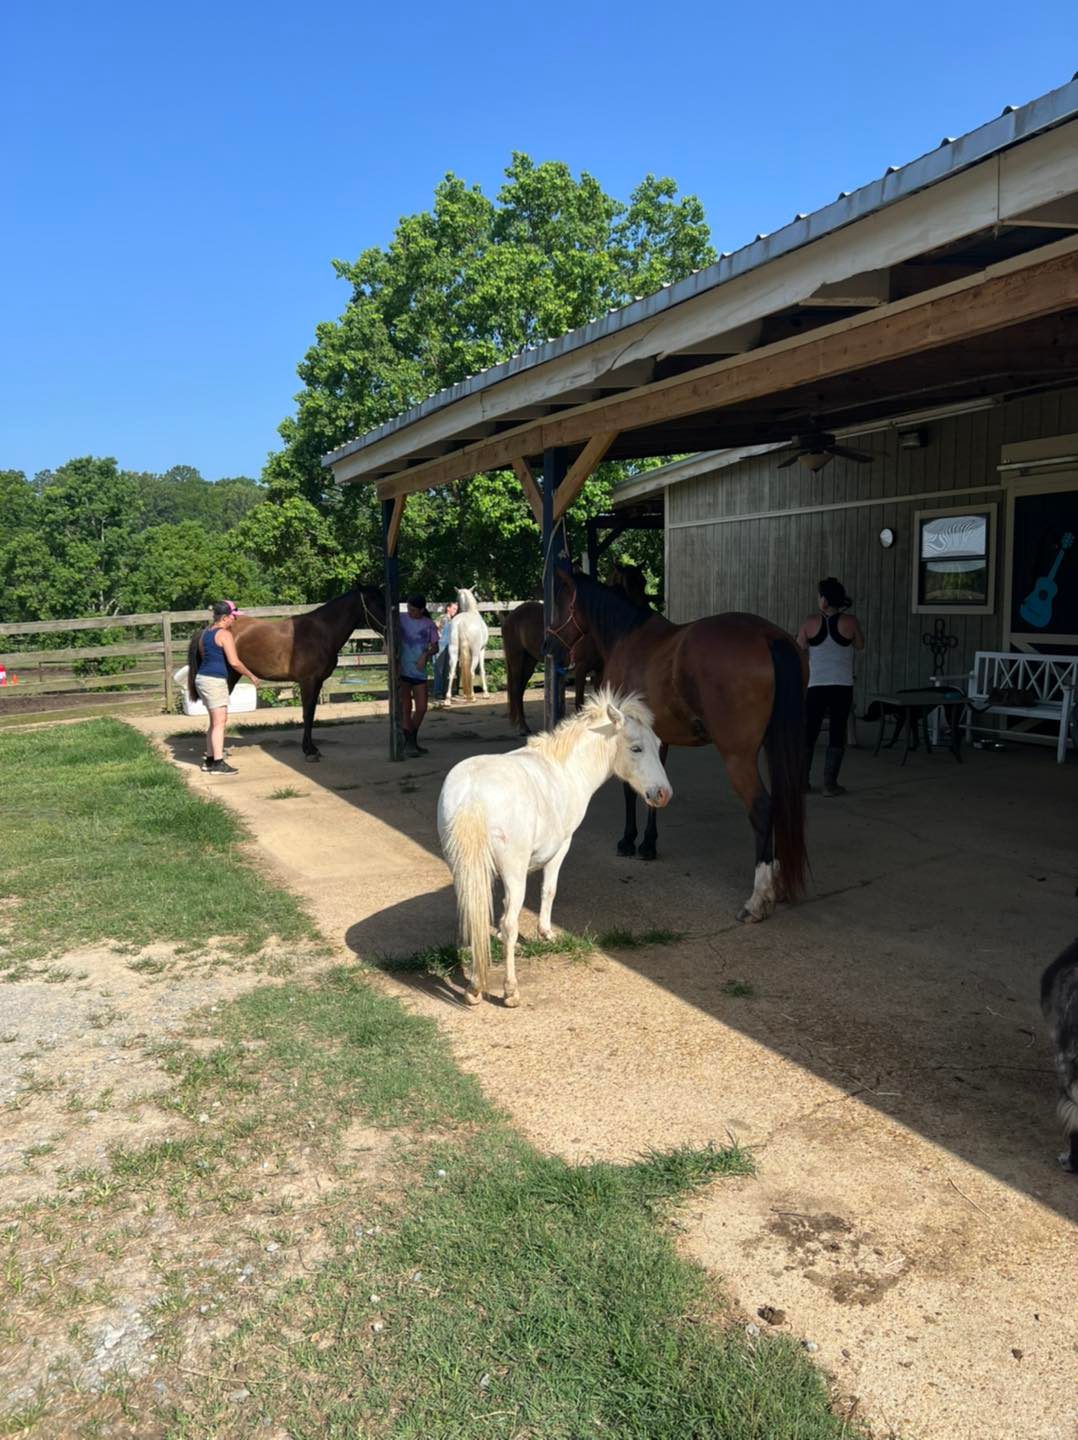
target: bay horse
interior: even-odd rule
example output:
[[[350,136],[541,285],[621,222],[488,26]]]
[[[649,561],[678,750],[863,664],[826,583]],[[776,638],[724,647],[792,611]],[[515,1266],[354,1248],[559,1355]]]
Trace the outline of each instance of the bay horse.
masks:
[[[732,785],[745,807],[755,836],[754,891],[737,913],[739,921],[759,922],[772,914],[777,898],[796,899],[804,887],[806,864],[803,789],[805,661],[792,636],[763,617],[733,611],[679,625],[586,576],[559,573],[557,620],[551,631],[572,651],[582,637],[589,636],[601,654],[607,684],[641,693],[654,714],[664,762],[668,746],[717,746]],[[621,856],[636,853],[636,797],[626,791],[626,830],[617,848]],[[651,812],[639,854],[646,859],[656,858],[656,813]],[[760,748],[767,749],[771,794],[765,787],[758,768]]]
[[[507,675],[508,709],[509,721],[522,736],[530,733],[524,710],[523,699],[527,686],[543,653],[544,628],[542,602],[528,601],[508,612],[501,628]],[[602,680],[602,658],[590,637],[582,637],[576,649],[573,665],[576,711],[581,709],[588,680],[597,688]],[[641,605],[647,603],[645,578],[642,570],[630,564],[615,564],[612,573],[612,583]]]
[[[487,987],[491,951],[492,881],[500,876],[505,897],[500,932],[505,949],[505,1006],[519,1005],[515,966],[515,951],[528,872],[543,868],[539,935],[551,938],[551,912],[560,869],[594,792],[614,773],[655,807],[667,804],[672,795],[647,706],[635,695],[621,696],[604,687],[577,715],[562,722],[554,731],[532,737],[524,747],[502,755],[475,755],[456,764],[446,777],[438,802],[438,827],[443,850],[452,871],[457,900],[460,939],[470,950],[470,971],[465,999],[476,1005]]]
[[[271,681],[293,681],[299,683],[303,714],[302,750],[308,762],[322,758],[311,737],[315,711],[320,691],[335,669],[340,651],[355,628],[370,628],[385,636],[386,618],[383,594],[379,587],[358,584],[344,594],[305,614],[277,619],[262,619],[237,613],[231,632],[241,659],[259,678]],[[199,644],[202,632],[195,631],[188,646],[188,688],[194,699],[193,684],[199,661]],[[230,693],[239,676],[229,669]]]

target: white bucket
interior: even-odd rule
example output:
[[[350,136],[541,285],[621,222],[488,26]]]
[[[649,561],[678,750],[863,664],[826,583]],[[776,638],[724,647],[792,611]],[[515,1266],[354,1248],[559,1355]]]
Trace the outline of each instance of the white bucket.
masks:
[[[233,689],[229,701],[229,714],[255,711],[257,707],[257,691],[249,681],[240,680]],[[192,700],[187,689],[188,666],[184,665],[173,674],[173,681],[180,689],[184,715],[207,715],[207,711],[201,700]]]

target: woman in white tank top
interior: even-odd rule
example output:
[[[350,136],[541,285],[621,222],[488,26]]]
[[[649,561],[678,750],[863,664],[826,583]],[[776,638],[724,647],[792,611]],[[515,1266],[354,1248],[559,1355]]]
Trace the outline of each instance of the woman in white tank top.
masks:
[[[833,797],[846,792],[837,782],[844,755],[847,725],[852,702],[854,652],[864,650],[864,637],[858,621],[848,610],[852,603],[840,581],[831,576],[819,582],[818,614],[806,619],[798,631],[797,643],[808,654],[810,674],[806,699],[806,753],[804,779],[805,789],[811,789],[810,772],[814,749],[825,718],[829,721],[828,743],[825,755],[824,794]]]

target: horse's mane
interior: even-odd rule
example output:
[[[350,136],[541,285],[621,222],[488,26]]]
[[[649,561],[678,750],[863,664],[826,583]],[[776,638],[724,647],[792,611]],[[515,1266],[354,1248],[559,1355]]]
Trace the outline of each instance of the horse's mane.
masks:
[[[458,603],[461,611],[465,613],[478,612],[478,602],[473,591],[464,587],[460,587],[457,592],[458,596]]]
[[[565,761],[587,730],[605,721],[608,704],[614,704],[626,717],[649,727],[655,722],[652,712],[638,693],[618,692],[605,685],[587,697],[583,706],[576,714],[563,720],[553,731],[541,733],[528,738],[527,748],[535,750],[554,761]]]
[[[647,622],[655,614],[650,608],[636,603],[621,590],[611,588],[584,574],[575,574],[573,580],[576,594],[575,605],[602,643],[609,644]]]

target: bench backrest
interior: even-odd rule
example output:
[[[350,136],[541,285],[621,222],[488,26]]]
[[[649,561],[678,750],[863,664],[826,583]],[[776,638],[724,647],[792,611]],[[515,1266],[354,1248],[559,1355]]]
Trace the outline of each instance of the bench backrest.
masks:
[[[994,688],[1010,687],[1032,691],[1040,703],[1062,703],[1064,692],[1078,687],[1078,656],[977,651],[975,657],[970,694],[974,698],[986,698]]]

